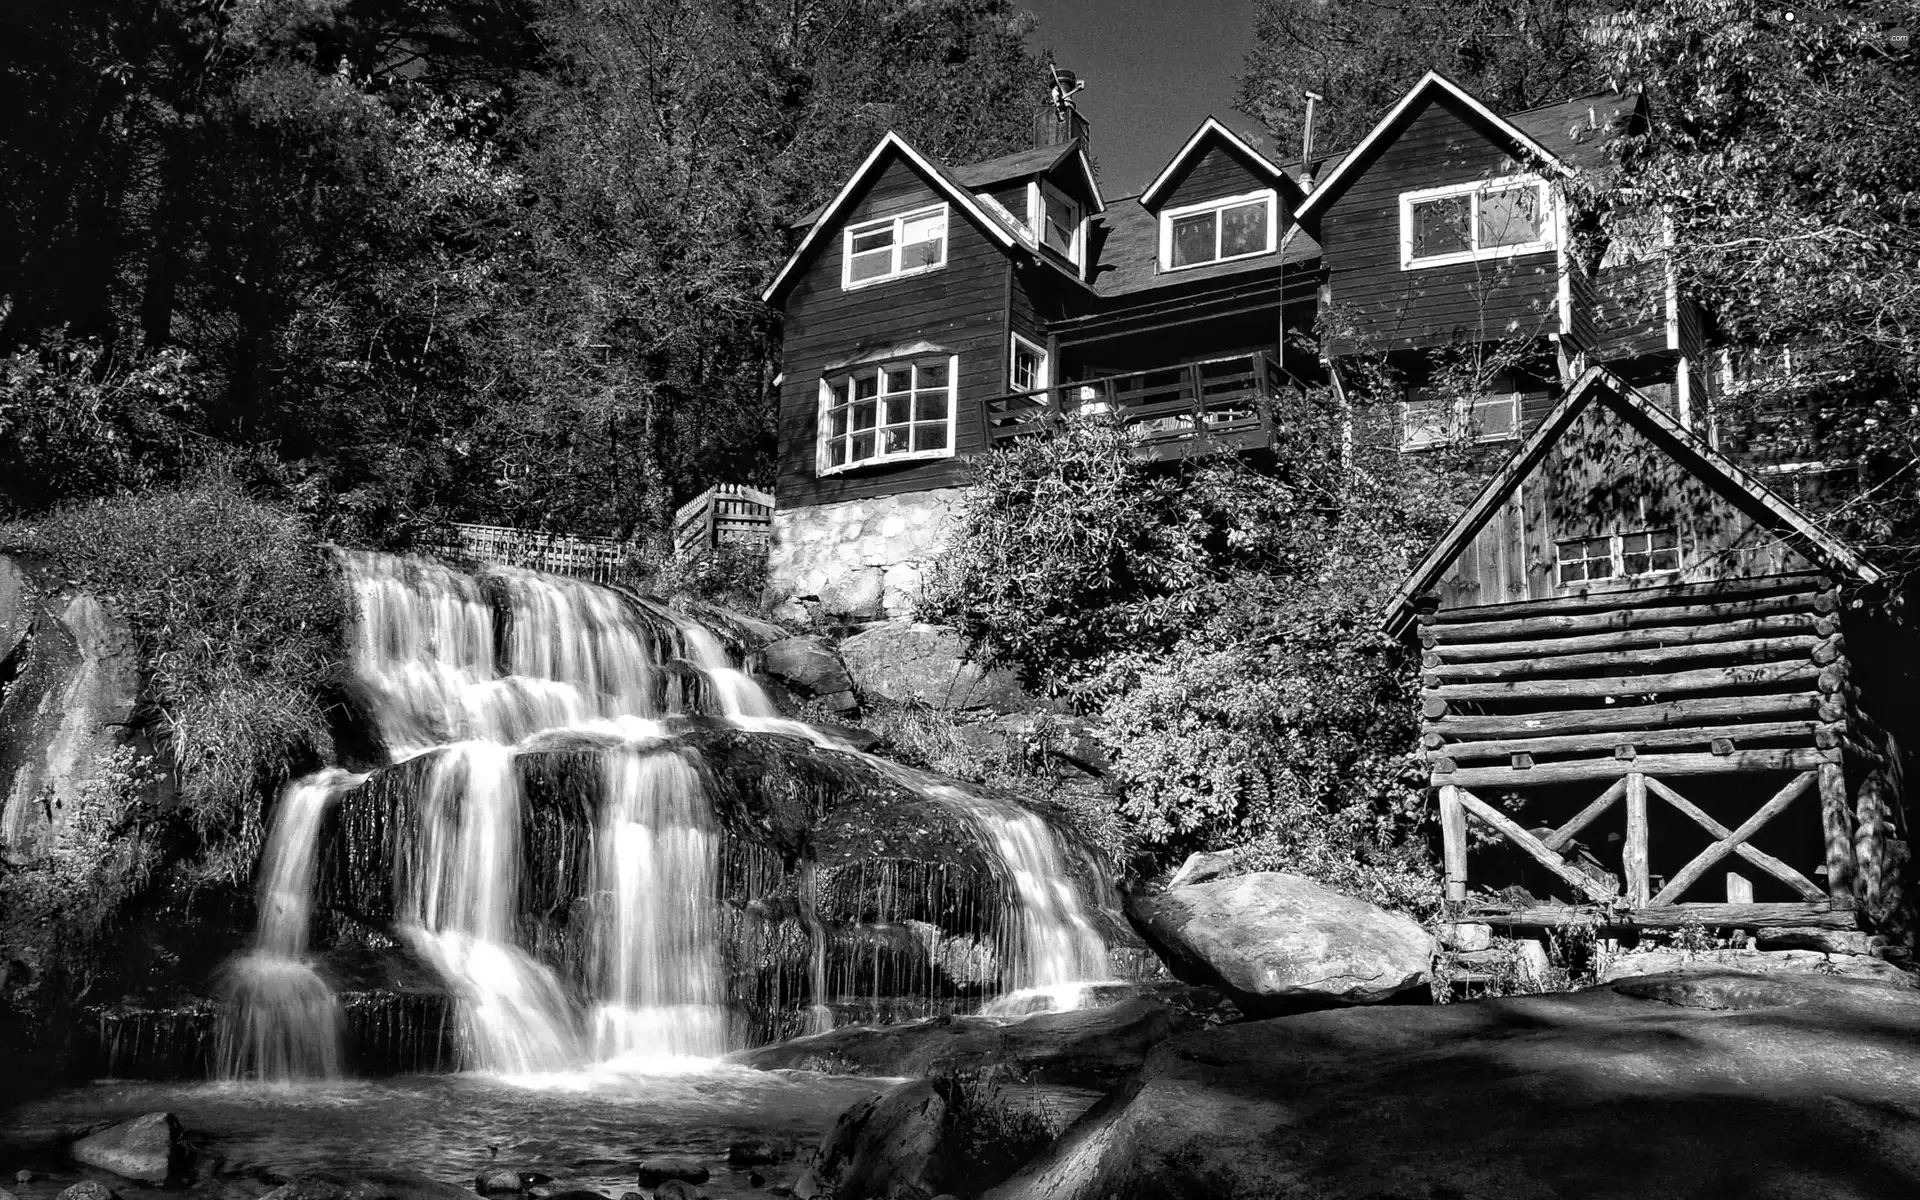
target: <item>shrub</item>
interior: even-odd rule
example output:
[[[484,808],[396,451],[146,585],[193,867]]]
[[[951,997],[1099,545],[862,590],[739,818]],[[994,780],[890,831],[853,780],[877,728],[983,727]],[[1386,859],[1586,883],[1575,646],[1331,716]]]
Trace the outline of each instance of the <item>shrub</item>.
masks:
[[[35,519],[0,526],[0,550],[36,558],[77,587],[93,592],[128,621],[148,679],[139,720],[165,749],[179,795],[171,816],[183,820],[196,841],[195,877],[232,882],[248,876],[262,839],[264,798],[289,775],[331,755],[332,747],[323,696],[339,670],[345,601],[332,561],[299,517],[251,498],[229,479],[216,477],[189,487],[74,505]]]
[[[1328,394],[1291,399],[1280,423],[1291,435],[1258,465],[1230,457],[1162,465],[1139,456],[1127,432],[1110,424],[1072,422],[1059,434],[977,460],[953,545],[934,578],[924,615],[960,626],[995,661],[1017,666],[1028,683],[1099,717],[1120,790],[1118,809],[1157,870],[1196,848],[1234,848],[1251,866],[1293,870],[1404,908],[1431,909],[1440,895],[1425,849],[1423,787],[1412,756],[1417,732],[1414,673],[1408,652],[1378,632],[1381,603],[1455,510],[1459,478],[1398,454],[1387,411],[1356,410]]]

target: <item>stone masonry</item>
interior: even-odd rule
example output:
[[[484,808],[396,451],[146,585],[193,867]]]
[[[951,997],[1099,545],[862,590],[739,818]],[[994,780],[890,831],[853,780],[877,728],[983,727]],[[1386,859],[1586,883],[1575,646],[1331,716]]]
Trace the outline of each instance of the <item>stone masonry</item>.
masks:
[[[924,571],[947,546],[951,531],[951,513],[966,489],[946,488],[773,511],[768,582],[780,615],[797,619],[817,613],[830,618],[869,619],[910,615],[920,595]]]

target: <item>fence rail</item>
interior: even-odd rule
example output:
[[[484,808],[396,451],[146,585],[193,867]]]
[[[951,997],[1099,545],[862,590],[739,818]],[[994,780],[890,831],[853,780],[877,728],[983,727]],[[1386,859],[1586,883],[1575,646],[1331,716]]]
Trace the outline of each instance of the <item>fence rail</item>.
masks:
[[[769,540],[774,497],[767,493],[744,485],[723,484],[710,488],[677,510],[674,519],[674,542],[677,552],[689,553],[713,549],[723,545],[763,545]]]
[[[1024,435],[1049,433],[1066,413],[1111,414],[1139,437],[1142,452],[1153,457],[1173,457],[1227,447],[1246,448],[1268,445],[1272,436],[1270,402],[1286,378],[1278,364],[1266,354],[1255,353],[1060,384],[989,399],[985,405],[991,442],[998,444]]]
[[[630,557],[630,545],[616,539],[544,532],[508,527],[455,522],[450,528],[451,536],[434,549],[479,562],[581,577],[600,582],[612,582],[622,574]]]

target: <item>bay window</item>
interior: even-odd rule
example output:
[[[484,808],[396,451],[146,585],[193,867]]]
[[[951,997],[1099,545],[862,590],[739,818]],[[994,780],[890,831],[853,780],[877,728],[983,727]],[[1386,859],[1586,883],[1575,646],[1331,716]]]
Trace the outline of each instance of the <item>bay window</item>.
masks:
[[[827,473],[869,463],[949,456],[954,452],[956,356],[941,356],[858,366],[829,374],[821,383],[819,471]]]

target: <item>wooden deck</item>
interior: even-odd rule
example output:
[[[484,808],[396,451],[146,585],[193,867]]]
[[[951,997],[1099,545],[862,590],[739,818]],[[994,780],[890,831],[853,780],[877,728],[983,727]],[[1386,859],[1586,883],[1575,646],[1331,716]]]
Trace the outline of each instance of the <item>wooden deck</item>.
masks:
[[[1263,352],[1071,382],[988,399],[985,406],[990,445],[1003,445],[1019,437],[1052,434],[1068,415],[1111,415],[1138,437],[1140,454],[1162,460],[1267,448],[1275,438],[1271,401],[1287,379],[1276,360]]]

